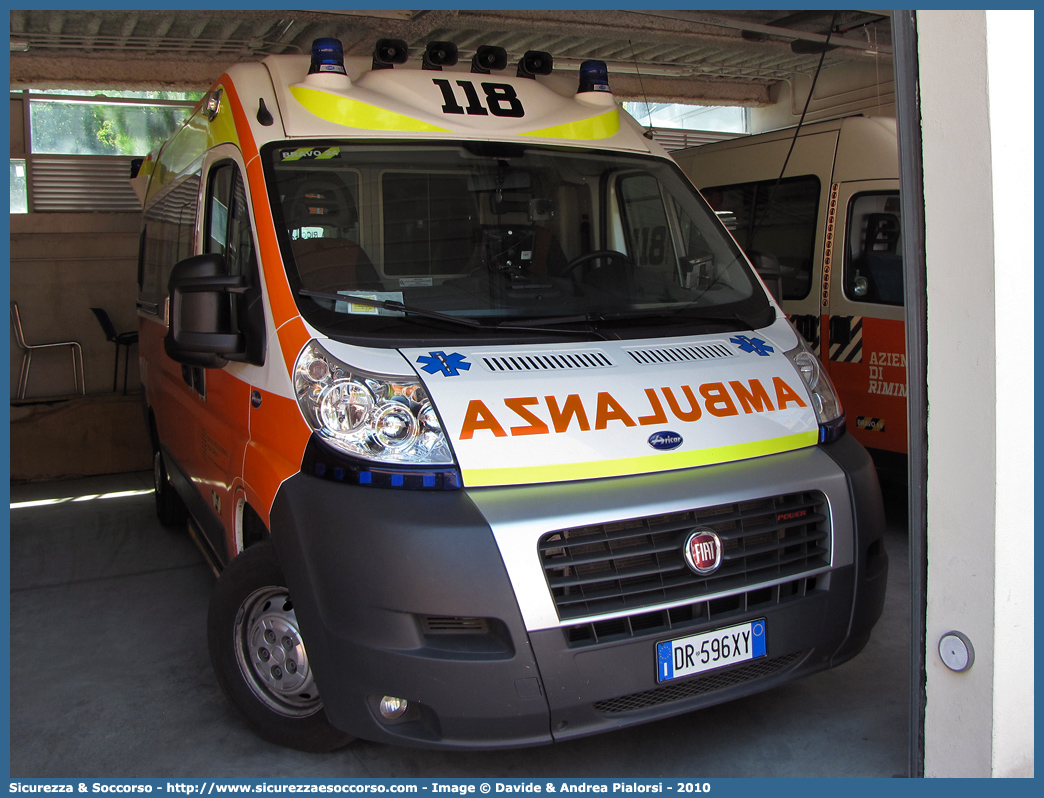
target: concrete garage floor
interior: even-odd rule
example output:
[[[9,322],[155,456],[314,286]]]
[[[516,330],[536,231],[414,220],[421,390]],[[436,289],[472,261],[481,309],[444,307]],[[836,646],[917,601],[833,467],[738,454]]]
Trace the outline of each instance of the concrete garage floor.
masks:
[[[154,515],[150,472],[11,486],[11,777],[323,778],[436,777],[550,778],[555,777],[887,777],[907,775],[908,751],[909,596],[905,496],[901,490],[889,498],[890,529],[885,544],[892,562],[884,614],[863,654],[839,668],[746,699],[653,724],[542,748],[481,753],[420,751],[362,742],[330,755],[311,755],[279,748],[252,735],[220,693],[209,663],[205,631],[207,604],[213,578],[187,534],[162,528]],[[74,501],[19,507],[19,503],[83,497]]]

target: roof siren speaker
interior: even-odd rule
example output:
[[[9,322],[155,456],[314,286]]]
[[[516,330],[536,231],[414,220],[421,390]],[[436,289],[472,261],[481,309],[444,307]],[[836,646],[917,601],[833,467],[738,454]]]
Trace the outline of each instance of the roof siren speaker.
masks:
[[[373,54],[372,66],[373,70],[392,68],[397,64],[404,64],[408,57],[408,46],[406,42],[400,39],[382,38],[377,41]]]
[[[518,63],[516,76],[533,79],[538,75],[547,75],[551,74],[553,67],[553,57],[547,52],[531,50],[525,53]]]
[[[453,42],[434,41],[427,44],[423,58],[422,69],[441,71],[444,67],[452,67],[457,63],[458,57],[457,47]]]
[[[477,50],[472,59],[471,68],[471,73],[488,74],[493,70],[504,70],[507,66],[507,52],[503,47],[482,45]]]

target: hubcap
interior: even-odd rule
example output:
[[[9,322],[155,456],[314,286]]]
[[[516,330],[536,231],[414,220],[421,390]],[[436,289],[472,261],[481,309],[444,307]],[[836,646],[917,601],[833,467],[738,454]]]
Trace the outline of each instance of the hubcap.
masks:
[[[255,591],[241,606],[235,624],[236,654],[240,669],[254,694],[276,712],[288,716],[305,716],[315,713],[321,706],[321,700],[315,685],[292,604],[285,588],[272,586]]]

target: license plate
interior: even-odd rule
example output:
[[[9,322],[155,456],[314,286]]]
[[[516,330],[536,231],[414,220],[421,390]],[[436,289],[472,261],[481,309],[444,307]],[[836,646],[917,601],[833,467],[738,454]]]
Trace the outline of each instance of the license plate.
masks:
[[[767,652],[767,635],[765,619],[754,621],[657,644],[657,676],[659,683],[719,668],[736,663],[763,657]]]

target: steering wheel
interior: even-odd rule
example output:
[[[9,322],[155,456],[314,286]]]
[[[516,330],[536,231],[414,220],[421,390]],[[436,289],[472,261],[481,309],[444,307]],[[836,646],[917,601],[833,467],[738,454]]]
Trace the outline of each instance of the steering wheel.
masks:
[[[562,272],[565,275],[571,274],[579,267],[589,262],[601,259],[603,259],[607,262],[600,268],[605,268],[610,264],[616,262],[623,266],[629,265],[633,268],[633,261],[624,253],[615,250],[605,249],[603,250],[596,250],[579,256],[570,261],[564,268]]]

